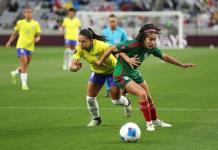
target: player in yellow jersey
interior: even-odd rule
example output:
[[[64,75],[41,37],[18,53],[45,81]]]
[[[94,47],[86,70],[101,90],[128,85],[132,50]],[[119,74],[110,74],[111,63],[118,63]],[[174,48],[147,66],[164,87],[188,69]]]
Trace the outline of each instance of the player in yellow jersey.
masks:
[[[111,46],[110,45],[106,43],[104,43],[105,39],[103,36],[96,35],[93,31],[92,29],[88,28],[89,29],[84,29],[80,31],[78,38],[79,44],[76,48],[76,52],[73,56],[73,59],[70,67],[71,71],[77,72],[82,66],[80,60],[81,57],[89,63],[90,63],[92,72],[89,79],[87,87],[87,94],[86,99],[87,103],[87,107],[89,111],[92,116],[92,119],[88,126],[95,126],[100,124],[101,123],[101,119],[99,113],[99,108],[98,103],[96,98],[98,94],[105,82],[107,79],[110,86],[110,92],[113,104],[118,105],[124,106],[125,113],[126,117],[129,117],[131,113],[131,107],[130,102],[126,97],[122,96],[120,96],[120,90],[117,86],[116,88],[112,75],[113,71],[117,61],[115,57],[112,55],[109,56],[105,62],[103,66],[98,66],[93,62],[95,62],[101,58],[105,51],[107,49]]]
[[[81,24],[79,19],[75,17],[76,13],[76,10],[74,8],[70,8],[68,11],[67,16],[63,21],[62,27],[61,29],[65,31],[64,35],[65,41],[65,46],[64,59],[63,70],[69,70],[70,63],[71,61],[71,57],[74,52],[78,37],[79,28]]]
[[[28,7],[27,7],[25,8],[24,9],[24,19],[19,20],[16,24],[15,28],[13,29],[15,30],[10,37],[10,38],[6,44],[6,47],[10,47],[12,42],[15,40],[18,35],[19,35],[19,37],[16,45],[17,53],[18,56],[20,60],[20,65],[16,70],[12,71],[11,72],[12,84],[15,84],[16,82],[16,75],[20,74],[22,84],[22,88],[23,90],[27,90],[29,89],[27,85],[27,69],[32,57],[32,53],[34,52],[34,45],[40,41],[40,33],[41,31],[40,26],[38,22],[32,19],[33,12],[32,8]]]

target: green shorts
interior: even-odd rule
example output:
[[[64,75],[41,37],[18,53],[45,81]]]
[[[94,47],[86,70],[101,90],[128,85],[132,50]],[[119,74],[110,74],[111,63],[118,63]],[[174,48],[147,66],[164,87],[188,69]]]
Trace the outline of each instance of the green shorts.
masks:
[[[113,76],[116,86],[118,86],[120,88],[124,88],[126,84],[132,80],[136,82],[138,84],[143,83],[144,81],[144,80],[139,70],[135,69],[129,70],[124,70],[123,67],[115,67],[114,71]]]

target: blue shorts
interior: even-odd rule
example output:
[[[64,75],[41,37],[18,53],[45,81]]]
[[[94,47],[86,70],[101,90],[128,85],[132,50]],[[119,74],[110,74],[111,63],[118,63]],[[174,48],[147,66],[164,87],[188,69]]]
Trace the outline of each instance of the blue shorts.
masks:
[[[17,48],[17,53],[18,57],[23,56],[23,55],[26,56],[32,55],[32,51],[27,50],[22,48]]]
[[[103,85],[105,82],[107,80],[109,87],[113,87],[116,86],[116,85],[113,79],[113,75],[111,74],[106,75],[102,74],[98,74],[93,72],[90,76],[89,81],[91,81],[91,82],[96,84]]]
[[[65,45],[72,45],[76,46],[77,45],[77,41],[75,40],[71,40],[65,39]]]

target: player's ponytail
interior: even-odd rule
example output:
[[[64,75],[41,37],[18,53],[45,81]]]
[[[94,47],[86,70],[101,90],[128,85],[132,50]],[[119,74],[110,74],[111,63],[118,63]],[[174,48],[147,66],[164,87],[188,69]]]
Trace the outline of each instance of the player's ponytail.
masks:
[[[88,29],[84,29],[80,31],[79,35],[83,35],[84,36],[91,40],[94,39],[96,39],[102,41],[106,41],[106,38],[103,36],[98,35],[90,28],[86,28]]]
[[[148,33],[153,33],[160,34],[161,29],[156,25],[152,23],[148,24],[145,24],[139,31],[138,36],[137,34],[136,38],[140,43],[143,47],[144,44],[144,39],[147,37]]]

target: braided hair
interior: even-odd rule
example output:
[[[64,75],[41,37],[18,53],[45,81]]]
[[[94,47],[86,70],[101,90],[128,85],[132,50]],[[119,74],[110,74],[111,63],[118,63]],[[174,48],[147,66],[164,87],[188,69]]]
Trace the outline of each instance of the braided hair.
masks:
[[[140,43],[142,47],[144,44],[144,39],[147,37],[148,33],[153,33],[160,34],[161,29],[156,25],[152,23],[148,24],[145,24],[139,31],[138,36],[137,34],[136,38]]]
[[[86,28],[88,29],[84,29],[79,32],[79,35],[82,35],[86,37],[90,40],[95,39],[102,41],[106,42],[104,41],[106,41],[106,37],[104,36],[97,35],[91,28]]]

